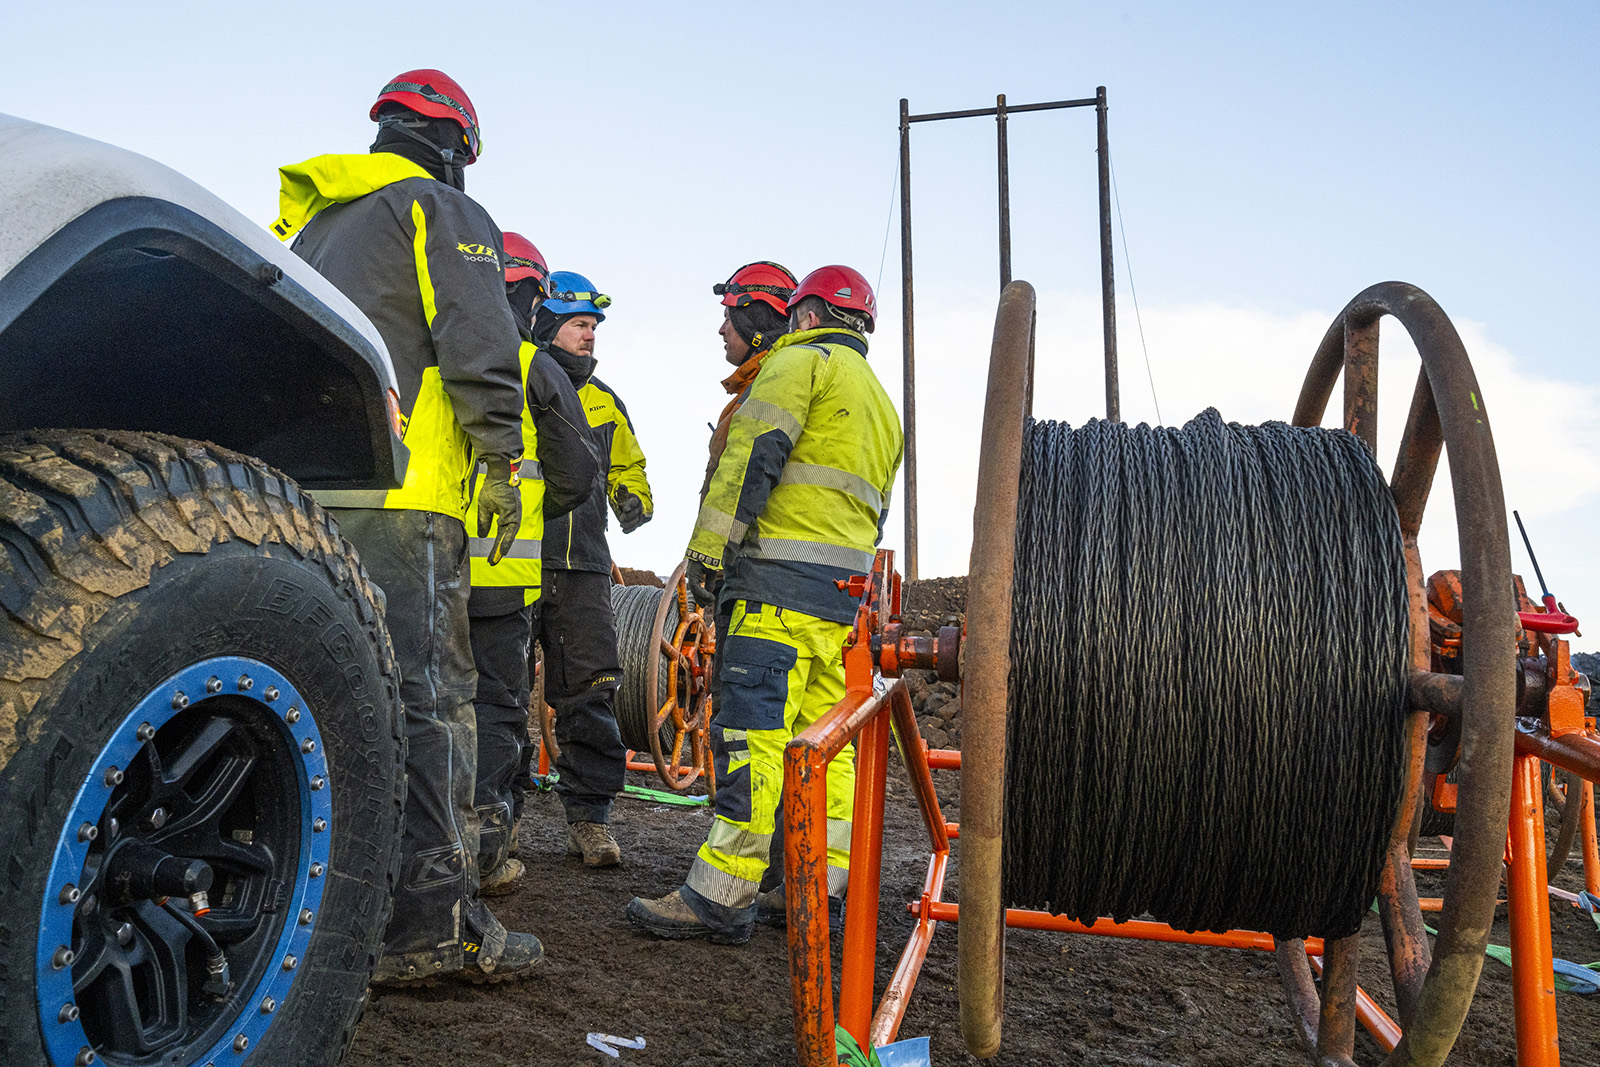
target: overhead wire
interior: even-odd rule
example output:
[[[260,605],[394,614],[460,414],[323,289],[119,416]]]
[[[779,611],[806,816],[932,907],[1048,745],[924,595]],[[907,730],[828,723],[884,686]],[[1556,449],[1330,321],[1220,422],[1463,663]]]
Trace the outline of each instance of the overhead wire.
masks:
[[[1116,207],[1119,232],[1121,236],[1124,250],[1123,257],[1128,277],[1130,296],[1133,302],[1147,376],[1158,423],[1163,421],[1153,377],[1136,291],[1132,266],[1125,233],[1124,218],[1120,205],[1120,195],[1113,163],[1108,146],[1107,153],[1108,170],[1110,174],[1113,197]]]

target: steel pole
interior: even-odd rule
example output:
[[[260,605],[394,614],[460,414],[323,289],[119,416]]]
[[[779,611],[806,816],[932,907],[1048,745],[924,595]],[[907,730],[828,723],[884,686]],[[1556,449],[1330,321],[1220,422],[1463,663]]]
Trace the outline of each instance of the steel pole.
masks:
[[[901,254],[902,282],[903,399],[902,408],[904,443],[904,562],[906,579],[915,581],[918,577],[917,473],[914,342],[913,268],[912,251],[909,122],[908,100],[904,98],[899,101]]]
[[[1099,86],[1096,93],[1097,137],[1103,318],[1106,407],[1106,418],[1112,422],[1120,422],[1120,413],[1111,219],[1110,173],[1107,128],[1107,107],[1105,86]]]
[[[1009,199],[1008,148],[1007,137],[1007,111],[1005,94],[998,94],[996,108],[998,169],[999,256],[1000,286],[1002,290],[1012,280]]]

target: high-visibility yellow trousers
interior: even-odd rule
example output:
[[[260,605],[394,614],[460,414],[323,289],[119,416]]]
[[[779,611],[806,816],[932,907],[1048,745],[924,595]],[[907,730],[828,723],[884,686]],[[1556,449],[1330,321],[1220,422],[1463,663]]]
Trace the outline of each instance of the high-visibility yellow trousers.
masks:
[[[852,626],[784,608],[741,600],[734,602],[728,634],[720,635],[718,653],[721,696],[710,727],[718,773],[713,825],[690,870],[685,884],[710,901],[731,908],[752,907],[766,867],[783,785],[783,751],[790,740],[828,712],[846,694],[842,649]],[[853,743],[830,763],[827,779],[828,880],[830,895],[843,896],[847,884],[855,776]]]

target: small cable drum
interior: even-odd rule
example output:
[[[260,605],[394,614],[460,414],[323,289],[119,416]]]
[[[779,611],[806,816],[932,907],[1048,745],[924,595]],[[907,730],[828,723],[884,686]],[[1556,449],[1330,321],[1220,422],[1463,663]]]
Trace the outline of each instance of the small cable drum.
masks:
[[[650,731],[655,716],[667,699],[669,674],[677,665],[662,652],[661,639],[672,640],[680,620],[676,602],[668,604],[663,628],[656,630],[655,622],[662,596],[675,599],[672,591],[652,586],[613,586],[611,592],[618,642],[619,661],[624,675],[614,703],[622,741],[630,749],[647,753],[651,752]],[[669,718],[659,729],[663,750],[671,752],[674,740],[673,724]],[[660,658],[654,694],[647,692],[651,656]]]
[[[1396,513],[1383,477],[1360,440],[1344,430],[1229,424],[1210,408],[1180,429],[1093,421],[1077,429],[1054,421],[1029,422],[1024,436],[1013,593],[1003,888],[1007,901],[1089,922],[1149,915],[1183,930],[1256,929],[1281,938],[1352,934],[1372,902],[1403,788],[1409,623],[1404,560]]]

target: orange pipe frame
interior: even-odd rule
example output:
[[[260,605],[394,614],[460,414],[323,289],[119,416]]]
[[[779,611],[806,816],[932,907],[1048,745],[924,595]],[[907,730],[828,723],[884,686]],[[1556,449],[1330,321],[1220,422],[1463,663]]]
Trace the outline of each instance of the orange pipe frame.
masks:
[[[880,1046],[895,1040],[938,923],[959,920],[959,906],[942,900],[951,839],[959,833],[958,825],[944,822],[931,776],[934,761],[959,768],[960,752],[929,751],[918,732],[909,696],[899,679],[880,695],[849,684],[851,650],[847,650],[847,697],[790,744],[785,751],[785,844],[791,980],[798,1059],[802,1067],[833,1067],[837,1062],[833,1034],[836,1019],[859,1043]],[[887,746],[892,721],[931,843],[928,871],[921,897],[907,907],[918,919],[875,1014],[872,1007],[881,873]],[[852,829],[851,865],[837,1016],[832,999],[831,947],[827,924],[826,767],[860,734],[857,756],[856,803]],[[1171,943],[1273,951],[1272,936],[1251,931],[1184,932],[1162,923],[1142,921],[1084,923],[1043,912],[1008,908],[1007,927],[1064,931]],[[1369,996],[1358,991],[1358,1017],[1385,1049],[1392,1049],[1401,1030]],[[1307,954],[1320,955],[1324,944],[1316,938],[1306,940]]]

